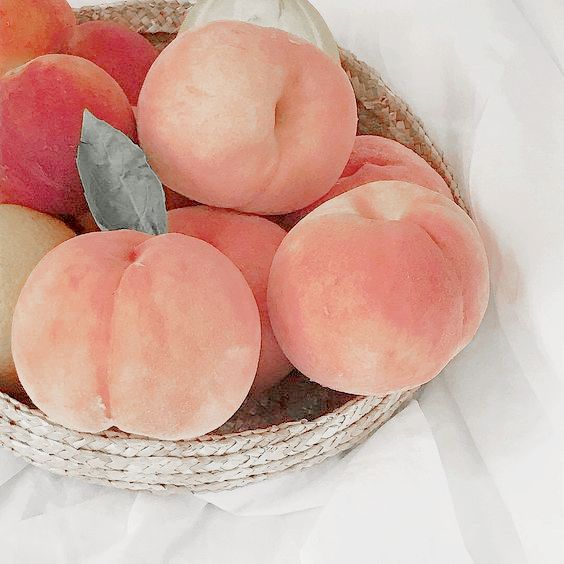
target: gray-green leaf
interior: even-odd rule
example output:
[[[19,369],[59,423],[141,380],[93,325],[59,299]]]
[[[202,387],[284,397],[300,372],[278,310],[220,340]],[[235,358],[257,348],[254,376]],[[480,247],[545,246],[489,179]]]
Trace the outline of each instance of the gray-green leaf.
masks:
[[[103,230],[131,229],[155,235],[167,233],[167,218],[164,193],[161,182],[149,165],[142,149],[121,132],[102,120],[97,119],[93,114],[85,109],[80,142],[77,154],[77,165],[89,208],[98,226]]]

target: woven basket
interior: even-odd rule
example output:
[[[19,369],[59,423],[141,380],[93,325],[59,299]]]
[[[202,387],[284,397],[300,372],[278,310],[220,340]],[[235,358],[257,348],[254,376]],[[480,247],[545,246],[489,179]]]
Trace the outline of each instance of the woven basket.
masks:
[[[57,474],[80,477],[92,482],[135,490],[166,490],[217,491],[237,487],[288,471],[311,466],[360,443],[392,416],[415,394],[416,390],[398,392],[382,397],[355,397],[326,390],[294,372],[280,385],[256,400],[248,400],[231,420],[214,434],[187,441],[161,441],[110,431],[98,434],[79,433],[50,422],[42,412],[4,394],[0,394],[0,444],[32,463]],[[381,135],[398,141],[414,150],[431,164],[448,183],[458,203],[463,207],[455,182],[440,154],[431,143],[418,119],[412,114],[405,103],[386,86],[375,71],[346,51],[341,51],[342,64],[350,78],[356,94],[359,116],[359,133]],[[113,20],[144,34],[157,48],[163,48],[174,36],[191,4],[175,0],[158,0],[146,2],[138,1],[77,9],[78,21]]]

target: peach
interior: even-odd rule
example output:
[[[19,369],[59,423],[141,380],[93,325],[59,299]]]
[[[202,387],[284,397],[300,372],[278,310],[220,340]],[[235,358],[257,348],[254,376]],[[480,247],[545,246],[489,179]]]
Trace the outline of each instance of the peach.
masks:
[[[202,239],[215,247],[229,258],[241,271],[254,294],[260,312],[262,341],[260,357],[255,380],[252,389],[252,393],[260,393],[276,384],[291,371],[291,366],[281,350],[273,334],[267,310],[267,285],[271,264],[275,253],[286,234],[284,230],[266,219],[230,211],[210,208],[203,205],[170,211],[168,215],[169,221],[169,230]]]
[[[449,198],[419,186],[402,182],[380,181],[357,188],[325,203],[303,219],[286,237],[275,255],[269,280],[268,304],[272,327],[282,349],[293,364],[313,381],[333,389],[354,394],[377,395],[418,386],[430,380],[471,340],[481,321],[487,304],[489,283],[486,254],[477,230],[470,218]]]
[[[149,162],[164,183],[170,188],[204,204],[260,214],[280,214],[303,208],[325,194],[337,180],[350,154],[355,137],[357,118],[355,96],[345,72],[326,55],[314,46],[280,30],[234,21],[220,21],[181,34],[164,50],[150,70],[139,97],[138,110],[139,139]]]
[[[74,236],[73,232],[62,222],[45,214],[19,206],[5,204],[0,206],[0,390],[11,393],[18,388],[18,382],[11,352],[11,327],[14,308],[23,285],[32,270],[46,253],[61,243]]]
[[[105,71],[85,59],[68,55],[45,55],[34,60],[4,76],[0,81],[0,197],[0,203],[19,204],[52,214],[79,215],[87,210],[86,203],[76,164],[76,153],[81,134],[83,111],[87,108],[100,119],[105,120],[131,137],[135,136],[135,124],[131,107],[122,89]]]
[[[12,339],[13,358],[22,384],[34,403],[54,421],[79,431],[96,432],[115,426],[127,432],[163,439],[187,439],[209,432],[224,423],[238,408],[246,396],[254,379],[260,351],[260,322],[256,302],[243,276],[228,258],[204,241],[178,234],[151,236],[136,231],[122,230],[86,234],[67,241],[45,256],[28,278],[15,309]]]
[[[284,227],[289,228],[293,227],[297,222],[323,203],[354,188],[371,182],[385,180],[397,180],[419,185],[444,195],[452,200],[452,193],[443,178],[418,154],[396,141],[379,136],[363,135],[356,137],[353,149],[348,162],[343,171],[340,178],[330,191],[314,203],[303,209],[285,216],[281,222]]]
[[[57,52],[64,46],[72,34],[76,23],[74,13],[66,0],[0,0],[0,77],[11,69],[19,66],[41,55]]]
[[[156,48],[143,36],[118,23],[107,21],[90,21],[77,26],[65,52],[71,55],[80,56],[93,62],[110,74],[123,89],[132,105],[136,105],[140,91],[148,71],[158,55]]]

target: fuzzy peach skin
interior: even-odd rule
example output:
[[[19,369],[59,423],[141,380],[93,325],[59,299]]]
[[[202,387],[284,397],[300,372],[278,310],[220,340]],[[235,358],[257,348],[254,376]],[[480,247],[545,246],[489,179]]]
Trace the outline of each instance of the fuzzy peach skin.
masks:
[[[201,239],[211,244],[228,257],[241,271],[254,294],[260,312],[262,341],[260,358],[252,393],[257,394],[273,386],[281,380],[290,372],[292,367],[278,345],[271,327],[267,307],[267,285],[272,261],[275,253],[286,234],[284,230],[266,219],[225,210],[203,206],[196,206],[174,210],[168,213],[169,231],[181,233]]]
[[[286,237],[274,258],[269,281],[268,304],[272,326],[282,349],[293,364],[313,381],[333,389],[354,394],[377,395],[418,386],[432,379],[473,337],[481,321],[488,301],[489,285],[487,261],[483,244],[471,219],[451,199],[422,187],[402,182],[380,181],[356,188],[322,205],[301,221]]]
[[[58,52],[70,38],[76,25],[75,16],[69,4],[64,0],[0,0],[0,76],[11,69],[19,66],[41,55]]]
[[[54,421],[79,431],[96,432],[115,426],[127,432],[163,439],[187,439],[209,432],[224,423],[238,408],[246,396],[254,379],[260,351],[260,322],[256,302],[243,276],[230,260],[204,241],[178,234],[155,236],[124,230],[81,235],[59,246],[45,257],[33,271],[23,289],[15,309],[12,339],[13,358],[22,384],[34,403]]]
[[[38,58],[0,78],[0,192],[0,203],[14,203],[52,214],[82,215],[87,208],[76,164],[76,152],[79,143],[84,109],[88,109],[98,118],[106,121],[131,137],[135,137],[135,122],[131,107],[122,89],[105,71],[85,59],[68,55],[46,55]]]
[[[59,244],[74,236],[73,232],[62,222],[52,217],[24,207],[6,204],[0,206],[0,390],[12,394],[19,387],[11,352],[11,329],[13,313],[20,292],[27,278],[33,269],[44,255]]]
[[[279,214],[301,209],[326,193],[337,180],[349,157],[355,137],[357,118],[355,97],[345,72],[326,55],[309,43],[276,29],[259,27],[248,23],[220,21],[179,35],[161,54],[149,72],[139,98],[138,123],[140,142],[152,167],[168,187],[204,204],[260,214]]]
[[[443,178],[418,154],[396,141],[379,136],[368,135],[356,136],[352,152],[340,178],[328,193],[311,205],[301,210],[285,216],[281,222],[284,227],[291,228],[300,220],[323,203],[354,188],[374,181],[389,180],[397,180],[416,184],[442,194],[452,200],[452,193]]]
[[[123,25],[108,21],[90,21],[77,26],[65,52],[71,55],[79,56],[92,61],[111,75],[123,89],[132,105],[136,105],[140,91],[148,71],[158,55],[158,51],[146,38]]]

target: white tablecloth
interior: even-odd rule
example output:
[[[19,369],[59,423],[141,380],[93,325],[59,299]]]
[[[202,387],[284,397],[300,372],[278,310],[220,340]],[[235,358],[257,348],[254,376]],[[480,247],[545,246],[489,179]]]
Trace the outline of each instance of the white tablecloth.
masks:
[[[547,564],[564,562],[564,226],[564,4],[558,0],[314,0],[340,42],[378,70],[389,85],[407,100],[452,164],[488,248],[494,296],[477,339],[413,402],[362,446],[347,455],[303,472],[230,492],[198,496],[187,494],[164,496],[116,491],[52,476],[0,450],[0,561],[4,563],[133,563],[262,564],[421,563]]]

